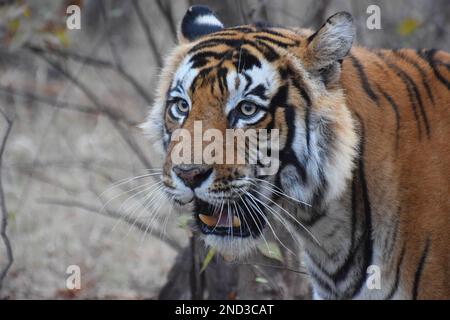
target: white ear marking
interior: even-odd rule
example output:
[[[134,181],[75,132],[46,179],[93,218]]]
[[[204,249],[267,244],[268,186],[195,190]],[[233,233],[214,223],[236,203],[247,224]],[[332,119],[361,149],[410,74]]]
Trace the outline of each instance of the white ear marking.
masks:
[[[224,27],[222,23],[213,15],[208,15],[203,15],[199,16],[195,19],[194,24],[201,26],[203,25],[210,26],[216,26],[222,28]]]

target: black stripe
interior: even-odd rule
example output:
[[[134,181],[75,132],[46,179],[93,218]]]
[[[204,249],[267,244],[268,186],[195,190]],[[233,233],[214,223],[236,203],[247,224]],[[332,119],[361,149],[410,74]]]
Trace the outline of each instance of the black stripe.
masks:
[[[266,87],[262,84],[260,84],[258,85],[246,94],[246,96],[251,95],[257,96],[258,97],[263,100],[267,100],[266,91]]]
[[[399,146],[400,132],[400,117],[399,110],[398,106],[392,97],[378,85],[377,86],[378,90],[381,92],[384,97],[388,102],[395,114],[396,120],[396,149],[397,151]]]
[[[415,61],[410,57],[405,54],[404,52],[396,50],[393,50],[394,55],[395,54],[415,68],[420,73],[422,78],[422,82],[426,90],[429,97],[433,104],[434,106],[434,97],[432,93],[431,89],[428,83],[428,78],[424,69]]]
[[[310,153],[310,118],[311,108],[309,104],[308,103],[305,107],[305,120],[304,118],[306,129],[306,142],[308,153]]]
[[[239,32],[227,30],[222,30],[224,31],[220,31],[214,32],[213,36],[212,33],[210,36],[218,37],[219,36],[225,36],[234,37],[239,35]]]
[[[405,77],[410,84],[411,87],[415,95],[416,100],[417,100],[419,105],[419,109],[423,118],[424,123],[428,138],[429,136],[430,138],[430,128],[428,119],[424,106],[420,93],[418,90],[417,86],[410,76],[399,67],[397,67],[399,71],[402,75],[402,77]]]
[[[217,71],[217,75],[219,86],[219,90],[220,90],[222,95],[224,94],[225,90],[228,90],[226,78],[227,77],[228,69],[223,67]]]
[[[255,29],[247,26],[237,26],[233,27],[227,28],[227,30],[236,31],[240,32],[247,33],[255,32]]]
[[[307,220],[303,219],[302,222],[303,223],[307,226],[310,227],[314,226],[315,224],[323,218],[327,216],[325,211],[320,211],[320,212],[316,210],[308,210],[310,214],[310,218]]]
[[[427,238],[426,241],[425,246],[418,265],[417,268],[415,275],[413,286],[412,295],[413,300],[417,300],[420,283],[420,281],[424,267],[429,248],[429,238]]]
[[[271,46],[264,42],[259,40],[255,41],[261,46],[262,46],[266,49],[264,50],[263,50],[255,45],[258,49],[260,51],[261,51],[264,56],[269,62],[273,62],[274,61],[280,57],[279,55]]]
[[[327,282],[323,279],[313,270],[309,270],[309,272],[311,276],[316,283],[316,285],[320,286],[323,290],[330,294],[331,296],[326,298],[332,298],[337,296],[335,292]],[[318,266],[315,262],[313,263],[317,266],[316,267]]]
[[[354,55],[350,54],[349,57],[351,60],[353,65],[357,71],[360,79],[362,83],[362,86],[369,97],[379,106],[378,97],[375,93],[370,86],[367,76],[362,65],[359,61]]]
[[[211,72],[212,68],[210,67],[200,70],[199,72],[195,77],[192,82],[189,89],[190,89],[192,95],[193,94],[194,94],[196,90],[200,85],[199,86],[198,82],[201,81],[203,82],[207,75]]]
[[[393,295],[397,292],[400,281],[400,277],[401,267],[404,257],[406,249],[406,245],[404,244],[401,251],[397,264],[396,269],[395,279],[390,291],[386,297],[384,298],[387,300],[392,299]]]
[[[399,207],[397,211],[396,218],[394,224],[391,228],[389,234],[386,238],[385,243],[383,247],[385,248],[385,253],[383,257],[386,261],[390,261],[391,258],[394,252],[394,248],[396,243],[397,237],[399,230],[400,218],[401,208]],[[388,242],[390,242],[390,244],[388,247]]]
[[[269,105],[269,110],[274,111],[278,107],[286,107],[286,103],[288,98],[289,89],[288,86],[284,85],[280,87],[279,87],[277,92],[272,98]],[[294,109],[291,105],[289,109]],[[294,120],[296,119],[291,119]]]
[[[297,43],[288,43],[284,42],[265,36],[256,35],[254,38],[262,41],[268,42],[271,44],[279,46],[283,48],[286,48],[297,45],[295,44]]]
[[[430,129],[427,116],[425,111],[421,97],[416,85],[409,75],[396,65],[387,61],[385,55],[381,52],[376,53],[387,65],[404,83],[406,87],[408,92],[409,98],[412,104],[414,115],[418,127],[419,135],[419,140],[421,137],[421,125],[417,111],[417,102],[423,119],[428,138],[430,135]]]
[[[292,76],[291,80],[293,85],[298,91],[300,95],[305,102],[305,118],[304,118],[306,130],[306,142],[308,153],[310,152],[310,125],[311,105],[311,100],[310,96],[306,90],[303,79],[299,79],[302,83],[301,85],[299,81],[298,75],[294,75],[296,74],[290,69],[288,69],[288,73]]]
[[[247,49],[240,47],[239,49],[235,51],[235,66],[239,74],[242,70],[252,69],[255,65],[257,68],[261,68],[261,63],[260,59],[248,51]]]
[[[286,104],[286,99],[276,98],[281,102],[276,104],[273,100],[270,105],[270,110],[273,114],[275,111],[275,107],[278,106],[284,107],[284,115],[287,127],[287,135],[285,147],[280,153],[280,157],[281,167],[291,164],[296,168],[297,173],[305,184],[307,180],[306,170],[301,165],[295,153],[292,149],[292,145],[295,134],[295,114],[294,107]],[[288,87],[284,86],[278,90],[283,90],[275,96],[283,96],[287,97],[287,93]],[[282,168],[278,171],[281,172]],[[274,115],[272,119],[275,119]]]
[[[246,91],[250,88],[253,83],[253,81],[252,77],[250,77],[247,73],[243,73],[243,75],[245,78],[247,82],[246,87],[245,85],[244,91]]]
[[[252,41],[245,39],[223,38],[219,39],[214,38],[205,40],[199,43],[189,50],[189,53],[195,53],[199,51],[204,49],[211,48],[222,45],[226,45],[235,49],[245,45],[252,47],[263,55],[265,59],[271,62],[279,58],[278,53],[271,46],[264,42],[259,40]]]
[[[192,62],[193,63],[192,68],[200,68],[202,67],[209,62],[209,58],[213,58],[219,60],[223,60],[231,57],[232,51],[230,50],[226,50],[221,52],[206,50],[208,51],[201,51],[196,53],[190,58],[190,62]]]
[[[447,69],[447,71],[449,71],[450,73],[450,64],[447,64],[443,62],[439,61],[435,61],[436,65],[441,66]]]
[[[363,286],[366,278],[366,272],[367,268],[371,265],[373,257],[372,223],[372,219],[371,206],[369,195],[368,188],[365,176],[365,162],[364,158],[365,146],[365,127],[361,117],[357,112],[355,114],[359,120],[360,126],[360,142],[359,173],[359,178],[362,190],[362,194],[364,207],[364,214],[365,218],[364,225],[364,236],[365,240],[364,253],[364,262],[361,271],[360,278],[356,286],[356,290],[353,294],[353,296],[357,295]]]
[[[276,31],[272,29],[263,28],[258,30],[259,33],[266,33],[274,36],[278,36],[278,37],[290,40],[296,43],[297,45],[301,43],[297,39],[293,39],[290,37],[286,35]]]
[[[211,38],[200,42],[190,49],[188,53],[195,53],[201,50],[218,46],[223,44],[233,48],[236,48],[243,44],[243,40],[242,39],[230,38],[226,37],[222,38],[218,38],[214,37],[216,38]]]
[[[425,50],[425,49],[421,51],[417,51],[418,55],[425,60],[426,60],[432,69],[437,79],[446,86],[449,91],[450,89],[450,83],[439,71],[436,65],[437,62],[434,59],[435,54],[437,53],[437,49]]]
[[[350,232],[351,244],[350,248],[353,248],[355,240],[355,236],[357,220],[356,205],[357,207],[356,198],[356,180],[355,175],[353,172],[354,177],[352,181],[352,186],[351,205],[352,214],[351,219],[351,230]]]

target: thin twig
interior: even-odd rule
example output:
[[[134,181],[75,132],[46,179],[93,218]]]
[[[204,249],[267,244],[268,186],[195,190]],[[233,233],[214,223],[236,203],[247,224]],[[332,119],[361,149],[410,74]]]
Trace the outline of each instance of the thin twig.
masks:
[[[51,111],[50,118],[38,140],[35,154],[33,158],[33,163],[35,163],[39,157],[42,152],[47,140],[46,138],[53,127],[52,125],[57,118],[59,114],[60,109],[56,109]],[[21,191],[19,195],[17,203],[18,203],[16,210],[19,214],[26,201],[26,199],[29,195],[30,187],[34,184],[27,181],[33,177],[29,174],[25,181],[24,187]],[[89,51],[88,56],[94,56],[98,50],[100,45],[103,41],[106,32],[102,31],[97,37]],[[71,89],[70,83],[64,83],[62,90],[59,90],[58,97],[65,96]],[[76,76],[80,75],[86,64],[83,62],[75,72]]]
[[[0,273],[0,293],[2,288],[4,279],[6,276],[14,260],[13,255],[11,244],[6,232],[8,221],[8,213],[6,205],[2,181],[2,160],[7,141],[10,134],[13,122],[6,114],[3,110],[0,109],[0,112],[4,118],[7,124],[5,133],[3,137],[2,141],[0,145],[0,199],[1,205],[2,221],[0,233],[5,246],[6,247],[7,261],[6,265],[3,268]]]
[[[159,9],[165,18],[170,28],[171,33],[174,40],[177,38],[176,24],[173,17],[170,5],[170,2],[164,2],[166,3],[166,7],[163,5],[161,0],[156,0],[156,3]]]
[[[101,207],[94,206],[77,200],[67,200],[47,198],[37,199],[39,203],[69,207],[83,209],[83,210],[95,213],[100,214],[107,217],[115,219],[120,219],[131,225],[139,230],[143,232],[148,232],[148,227],[146,224],[127,216],[122,215],[118,212],[107,208],[103,209],[103,211]],[[177,251],[180,251],[182,248],[178,242],[171,238],[167,236],[163,238],[157,238],[165,242],[172,248]],[[159,230],[155,229],[154,235],[159,234]]]
[[[150,29],[150,26],[144,15],[144,12],[143,12],[138,0],[133,0],[132,3],[134,9],[138,17],[138,19],[143,29],[146,36],[149,47],[152,52],[158,67],[161,68],[163,63],[160,55],[158,51],[157,46]]]
[[[83,92],[86,96],[93,104],[99,111],[103,112],[108,109],[105,105],[103,105],[95,94],[83,83],[71,73],[56,62],[50,59],[44,54],[40,52],[32,51],[34,53],[45,61],[56,70],[64,76]],[[131,135],[128,129],[125,129],[121,124],[111,117],[106,113],[105,113],[113,126],[117,130],[121,136],[138,158],[141,162],[146,168],[153,168],[150,162],[143,152],[140,147]]]
[[[248,20],[247,15],[243,6],[243,4],[242,0],[236,0],[236,5],[239,12],[241,16],[242,22],[243,25],[248,24]]]
[[[101,112],[97,109],[93,107],[78,104],[60,100],[58,100],[48,96],[38,95],[32,92],[20,90],[10,87],[0,86],[0,94],[3,94],[11,96],[19,96],[48,105],[55,108],[65,109],[82,113],[93,115],[103,115],[107,113],[109,117],[119,122],[123,122],[129,126],[136,126],[137,122],[128,119],[123,115],[109,109],[101,110]]]
[[[105,60],[97,58],[90,57],[84,54],[77,53],[66,49],[52,48],[54,47],[45,49],[44,48],[32,45],[27,45],[24,47],[37,54],[41,54],[42,55],[48,53],[66,59],[70,59],[74,61],[82,63],[93,67],[110,69],[116,72],[126,81],[130,84],[133,88],[145,101],[149,105],[153,103],[153,98],[143,86],[139,83],[137,79],[130,74],[121,64],[117,65],[110,61]]]
[[[285,265],[276,266],[278,265],[273,265],[257,263],[253,263],[235,262],[231,262],[230,264],[242,265],[255,266],[278,269],[283,270],[284,270],[298,274],[306,275],[309,276],[309,273],[305,271],[298,270],[284,266]]]

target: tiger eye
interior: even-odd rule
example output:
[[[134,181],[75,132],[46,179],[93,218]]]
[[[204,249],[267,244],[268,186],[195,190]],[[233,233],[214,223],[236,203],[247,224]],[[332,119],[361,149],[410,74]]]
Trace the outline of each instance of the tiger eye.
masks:
[[[178,100],[175,104],[178,110],[177,111],[182,114],[184,114],[188,112],[189,111],[189,107],[186,101],[182,100]]]
[[[240,111],[243,115],[247,116],[251,116],[256,113],[258,109],[256,105],[249,103],[245,103],[240,106]]]

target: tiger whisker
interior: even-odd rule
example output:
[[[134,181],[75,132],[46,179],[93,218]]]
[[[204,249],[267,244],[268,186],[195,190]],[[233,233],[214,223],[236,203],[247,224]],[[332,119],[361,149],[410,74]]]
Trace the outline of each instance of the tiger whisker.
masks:
[[[162,203],[158,200],[162,197],[163,194],[160,188],[159,190],[155,191],[151,198],[146,202],[139,212],[139,214],[135,217],[134,221],[136,222],[140,220],[142,215],[148,212],[148,216],[145,220],[145,225],[147,225],[146,229],[145,229],[144,233],[145,235],[148,231],[149,226],[153,219],[158,213],[157,211],[157,207],[153,207],[153,203],[157,202],[158,203]],[[141,244],[142,242],[142,237],[141,239]]]
[[[154,182],[156,181],[151,181],[151,182],[141,185],[132,188],[132,189],[122,192],[119,194],[113,197],[104,203],[100,211],[100,212],[104,212],[102,211],[105,210],[109,203],[122,196],[130,193],[134,191],[138,190],[142,188],[151,188],[152,186],[157,184],[161,182],[160,181]],[[137,193],[133,195],[131,196],[133,197],[141,193]],[[100,199],[101,202],[101,196],[100,194],[98,198]],[[149,187],[147,186],[152,185]]]
[[[268,219],[258,206],[254,200],[254,199],[259,200],[250,193],[245,194],[249,197],[249,198],[254,204],[249,203],[260,215],[264,219],[271,230],[276,239],[280,244],[283,248],[284,248],[289,252],[295,256],[296,256],[296,254],[284,244],[284,242],[279,238]]]
[[[224,203],[223,198],[220,202],[221,204],[220,209],[219,216],[218,220],[217,220],[215,225],[212,231],[213,233],[216,230],[218,223],[221,219],[222,214],[223,210]]]
[[[141,243],[143,243],[147,234],[147,233],[152,234],[153,233],[153,229],[155,225],[158,220],[159,215],[162,215],[161,210],[160,210],[164,201],[160,201],[163,199],[167,200],[164,193],[160,193],[160,195],[157,202],[160,204],[152,210],[152,212],[147,219],[147,226],[145,231],[141,238]],[[149,231],[150,228],[150,233]]]
[[[147,210],[150,205],[155,199],[155,197],[162,193],[157,193],[164,187],[160,185],[161,186],[159,186],[153,190],[146,197],[146,201],[145,199],[143,203],[137,203],[139,204],[135,205],[135,209],[130,213],[129,214],[130,217],[134,216],[140,205],[144,206],[143,207],[137,217],[134,217],[134,221],[133,223],[128,230],[126,236],[128,236],[132,228],[140,218],[142,214],[143,211]]]
[[[238,210],[237,206],[236,201],[233,201],[233,204],[237,214],[237,216],[239,216],[238,214]],[[240,232],[241,237],[242,235],[242,224],[239,224]],[[230,190],[234,191],[233,189]]]
[[[272,208],[267,204],[262,202],[257,198],[255,196],[255,199],[259,202],[266,208],[271,212],[272,212],[274,216],[282,225],[289,233],[291,237],[297,244],[301,245],[301,244],[297,238],[296,238],[292,232],[292,231],[289,226],[284,220],[280,213],[275,210]]]
[[[129,197],[123,202],[122,203],[119,208],[119,211],[122,211],[127,204],[129,202],[133,199],[137,197],[139,195],[145,193],[147,193],[141,200],[141,201],[145,201],[145,199],[149,199],[148,198],[148,192],[153,192],[153,190],[157,189],[163,186],[161,181],[155,183],[149,187],[136,193]],[[137,198],[137,203],[132,206],[134,208],[140,204],[140,202]]]
[[[163,228],[160,235],[160,239],[164,240],[165,235],[166,233],[166,229],[169,221],[173,213],[173,206],[169,205],[169,215],[168,213],[164,222],[163,227]],[[171,198],[166,197],[167,202],[169,203],[173,200],[173,196],[169,197]]]
[[[239,193],[237,193],[242,202],[246,208],[248,212],[248,213],[257,227],[258,231],[262,238],[267,248],[268,252],[270,251],[268,243],[263,232],[256,221],[252,213],[255,211],[250,212],[250,210],[247,205],[247,199],[242,197]],[[250,229],[245,217],[245,216],[244,212],[242,215],[245,223],[246,223],[247,227],[250,231]],[[259,222],[261,223],[261,222],[258,217]],[[241,208],[242,208],[240,205],[238,206]],[[244,191],[247,192],[249,191]],[[244,195],[245,197],[245,192]]]
[[[130,182],[136,180],[148,177],[152,177],[161,174],[158,172],[153,172],[155,173],[146,174],[138,176],[130,177],[119,180],[114,183],[108,187],[108,188],[98,195],[98,198],[102,198],[101,197],[112,189],[119,186]]]
[[[264,182],[275,188],[264,187],[266,186],[262,185],[261,186],[268,190],[272,191],[278,194],[279,195],[296,202],[307,206],[312,207],[312,205],[308,203],[294,198],[288,195],[281,189],[277,186],[263,179],[255,178],[251,178],[251,180],[255,180],[257,181]]]
[[[278,204],[274,201],[258,191],[255,188],[251,189],[269,201],[282,210],[301,227],[314,239],[319,246],[321,246],[321,244],[319,241],[306,226],[297,219],[285,209]]]
[[[138,196],[139,194],[144,193],[148,193],[142,200],[144,203],[148,197],[152,194],[154,190],[161,186],[162,182],[158,182],[154,183],[150,186],[130,196],[124,201],[122,203],[119,207],[118,211],[121,212],[129,201]],[[131,206],[131,208],[137,208],[137,205],[138,207],[140,203],[138,200],[137,203]],[[129,213],[125,214],[125,218],[129,217],[131,212],[127,212]],[[115,225],[112,230],[112,231],[115,229],[116,225]],[[128,210],[123,210],[126,211]]]
[[[130,218],[130,212],[127,212],[122,218],[118,219],[114,225],[113,226],[110,232],[114,232],[115,228],[116,229],[120,222],[126,221],[129,216]],[[150,194],[159,186],[161,185],[159,184],[161,183],[157,182],[148,187],[147,187],[143,190],[140,191],[140,193],[147,192]],[[125,203],[135,197],[136,197],[137,194],[134,194],[126,199],[124,203],[123,201],[118,210],[118,212],[121,212],[123,207],[124,207]],[[133,208],[139,204],[139,202],[133,206]],[[147,200],[148,195],[145,197],[144,198],[144,202],[146,198]],[[103,206],[106,207],[106,204]]]

